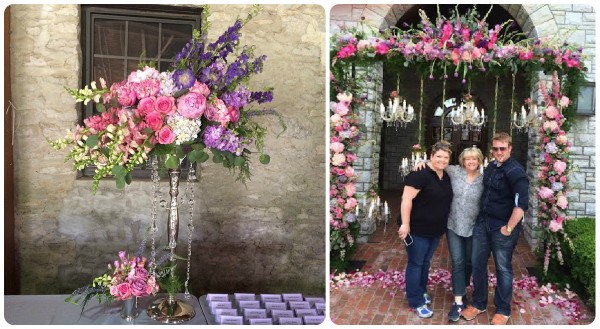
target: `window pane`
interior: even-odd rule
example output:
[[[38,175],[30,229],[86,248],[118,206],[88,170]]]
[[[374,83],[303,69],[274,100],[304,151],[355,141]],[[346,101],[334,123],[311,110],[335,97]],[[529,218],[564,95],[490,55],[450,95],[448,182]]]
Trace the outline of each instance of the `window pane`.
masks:
[[[132,21],[129,25],[129,38],[128,56],[139,58],[141,57],[150,59],[156,59],[158,52],[158,43],[159,25],[158,23],[140,22]]]
[[[125,79],[124,72],[124,59],[95,58],[94,57],[93,75],[92,79],[97,82],[100,77],[104,78],[109,86],[115,82],[119,82]]]
[[[94,22],[94,29],[93,33],[94,37],[93,52],[94,55],[109,56],[123,56],[125,53],[125,40],[126,22],[124,21],[100,19],[96,19]]]
[[[174,24],[163,24],[162,27],[161,54],[161,58],[166,59],[172,59],[185,45],[189,40],[192,34],[192,25]]]

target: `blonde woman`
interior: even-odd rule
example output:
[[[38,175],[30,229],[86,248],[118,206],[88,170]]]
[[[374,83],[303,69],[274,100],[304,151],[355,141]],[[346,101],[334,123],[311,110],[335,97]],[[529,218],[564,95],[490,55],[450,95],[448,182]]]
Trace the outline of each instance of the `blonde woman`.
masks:
[[[455,301],[448,315],[449,321],[455,322],[459,320],[462,310],[467,306],[466,295],[466,287],[470,284],[472,269],[472,239],[473,227],[479,211],[480,198],[483,190],[483,180],[479,170],[483,162],[483,155],[480,149],[473,147],[464,149],[459,156],[459,165],[449,165],[445,169],[451,179],[451,183],[454,196],[452,200],[447,226],[447,241],[452,263],[452,288]],[[416,169],[421,169],[425,164],[420,164]]]

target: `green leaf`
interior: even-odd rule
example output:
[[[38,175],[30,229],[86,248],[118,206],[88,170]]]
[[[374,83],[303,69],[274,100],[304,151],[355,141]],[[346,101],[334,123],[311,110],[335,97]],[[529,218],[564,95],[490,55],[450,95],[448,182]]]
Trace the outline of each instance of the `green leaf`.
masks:
[[[236,166],[240,167],[244,165],[246,161],[244,157],[238,156],[240,157],[235,157],[234,162],[233,162],[235,166]]]
[[[203,151],[205,147],[202,143],[195,143],[197,144],[192,144],[192,147],[194,150]]]
[[[106,108],[103,103],[97,103],[96,106],[96,110],[101,113],[104,112],[105,112]]]
[[[117,188],[122,189],[125,187],[126,183],[126,181],[124,177],[117,177],[116,180],[116,184]]]
[[[261,154],[259,157],[259,159],[260,163],[265,164],[265,165],[270,163],[270,156],[266,154]]]
[[[202,151],[194,150],[189,153],[188,154],[188,160],[193,163],[197,162],[200,157],[201,157],[202,153],[205,153]]]
[[[189,89],[187,88],[183,89],[182,89],[174,94],[173,96],[174,98],[178,98],[184,95],[189,92]]]
[[[132,181],[132,177],[131,172],[128,172],[125,176],[125,182],[128,184],[126,185],[130,185]]]
[[[204,162],[208,160],[209,159],[209,155],[205,152],[202,152],[201,156],[200,157],[197,162],[203,163]]]
[[[111,171],[114,176],[118,179],[120,178],[123,179],[128,173],[126,169],[123,166],[119,165],[114,165]]]
[[[213,162],[216,163],[221,163],[223,162],[223,158],[222,154],[218,153],[214,153],[213,156]]]
[[[97,134],[93,134],[88,137],[86,141],[86,146],[91,147],[89,148],[94,148],[98,143],[98,136]]]
[[[175,156],[169,155],[167,155],[167,158],[165,162],[165,166],[170,169],[174,169],[178,167],[179,163],[179,159]]]
[[[181,159],[185,158],[185,154],[186,155],[182,147],[179,145],[180,146],[176,146],[176,154],[177,158]]]

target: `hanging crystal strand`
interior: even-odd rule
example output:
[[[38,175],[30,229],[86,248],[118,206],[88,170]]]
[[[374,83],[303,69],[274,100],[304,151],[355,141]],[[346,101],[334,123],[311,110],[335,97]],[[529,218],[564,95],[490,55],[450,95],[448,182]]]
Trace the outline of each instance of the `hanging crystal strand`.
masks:
[[[196,178],[196,173],[194,165],[190,161],[185,193],[185,197],[188,198],[189,209],[188,228],[188,241],[187,264],[186,277],[185,286],[185,290],[184,294],[186,299],[190,299],[191,295],[189,291],[188,285],[190,278],[191,259],[193,230],[194,230],[193,221],[194,192],[192,183]]]
[[[151,178],[153,183],[152,188],[153,195],[151,215],[151,227],[150,231],[151,235],[151,263],[150,268],[152,276],[156,277],[156,234],[158,230],[156,223],[157,215],[157,207],[159,195],[159,184],[160,178],[158,172],[158,160],[157,156],[153,156],[151,162]]]

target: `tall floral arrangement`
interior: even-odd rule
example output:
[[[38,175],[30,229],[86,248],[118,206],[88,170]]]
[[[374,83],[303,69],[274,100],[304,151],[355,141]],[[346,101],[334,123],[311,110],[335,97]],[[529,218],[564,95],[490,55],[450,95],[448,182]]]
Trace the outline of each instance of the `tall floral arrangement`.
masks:
[[[570,148],[572,144],[568,139],[562,127],[565,122],[565,118],[562,110],[570,104],[570,99],[560,93],[560,81],[555,71],[552,80],[552,86],[549,90],[544,81],[540,81],[540,88],[546,107],[541,113],[542,122],[539,128],[539,134],[541,141],[539,148],[539,159],[541,164],[539,168],[537,193],[539,197],[539,206],[538,217],[543,230],[542,240],[544,244],[544,275],[547,271],[551,257],[555,258],[562,266],[563,260],[558,235],[563,233],[563,223],[570,219],[567,213],[568,202],[567,195],[567,182],[568,176],[572,169],[572,162],[570,158]]]
[[[138,70],[131,72],[125,80],[108,85],[102,78],[81,89],[65,88],[78,102],[94,102],[100,114],[85,119],[82,126],[78,125],[64,138],[49,142],[56,149],[71,148],[65,160],[73,160],[74,169],[79,170],[92,165],[96,167],[93,179],[93,189],[95,193],[102,178],[113,174],[120,189],[131,182],[131,172],[135,167],[144,163],[153,155],[159,155],[167,168],[176,168],[185,157],[193,163],[206,161],[210,157],[208,151],[212,153],[213,161],[239,174],[237,179],[244,182],[250,178],[250,153],[253,146],[260,155],[258,160],[265,165],[269,162],[269,156],[263,152],[263,143],[266,129],[251,119],[257,115],[276,114],[272,109],[254,110],[246,108],[252,103],[262,104],[273,101],[272,88],[255,91],[248,89],[248,83],[251,77],[262,72],[267,56],[254,54],[254,46],[243,46],[240,41],[242,27],[261,11],[256,5],[245,19],[238,19],[214,42],[205,44],[207,28],[208,7],[204,7],[202,30],[194,30],[192,38],[175,57],[171,69],[161,72],[143,62]]]
[[[331,102],[330,131],[330,247],[331,264],[347,261],[348,251],[352,249],[357,231],[358,224],[355,212],[357,205],[355,180],[357,176],[352,165],[358,158],[352,150],[357,144],[360,137],[360,130],[358,126],[358,116],[351,109],[352,95],[348,93],[339,93],[337,97],[337,102]]]

